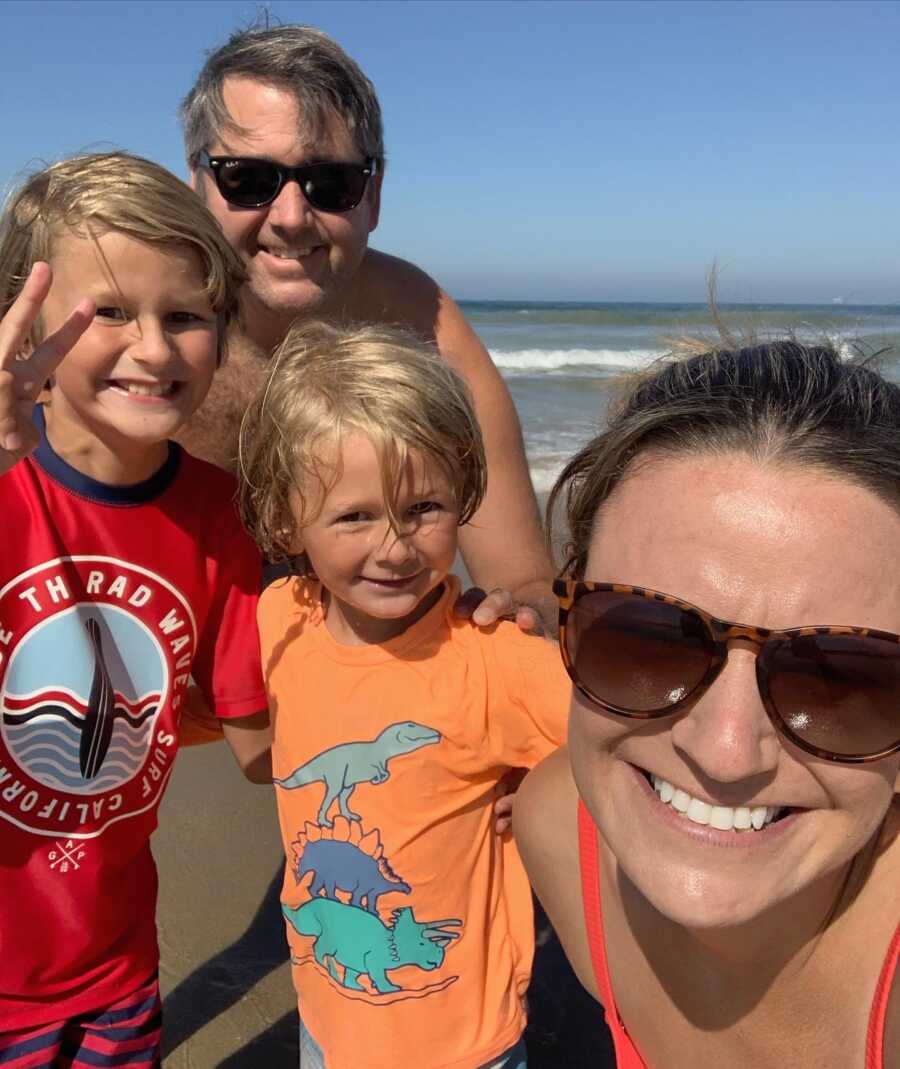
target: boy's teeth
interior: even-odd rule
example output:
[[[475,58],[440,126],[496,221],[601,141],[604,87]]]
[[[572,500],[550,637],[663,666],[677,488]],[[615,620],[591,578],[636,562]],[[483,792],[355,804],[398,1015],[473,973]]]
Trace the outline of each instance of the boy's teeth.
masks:
[[[752,807],[737,807],[715,806],[693,797],[683,790],[675,787],[670,783],[657,776],[652,776],[652,785],[661,801],[670,806],[689,820],[700,825],[707,825],[721,831],[737,831],[760,830],[769,824],[781,811],[779,807],[756,806]]]
[[[145,396],[162,396],[171,392],[175,383],[148,384],[144,383],[118,382],[117,385],[129,393]]]

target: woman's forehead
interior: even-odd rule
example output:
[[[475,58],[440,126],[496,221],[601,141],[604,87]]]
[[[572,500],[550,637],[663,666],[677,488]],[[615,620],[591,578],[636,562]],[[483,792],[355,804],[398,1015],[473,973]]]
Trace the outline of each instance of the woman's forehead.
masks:
[[[634,469],[597,513],[587,568],[587,578],[643,585],[680,596],[724,618],[776,628],[816,623],[860,624],[900,633],[900,571],[892,565],[900,549],[900,513],[870,491],[820,469],[759,462],[743,454],[706,455],[651,458]]]

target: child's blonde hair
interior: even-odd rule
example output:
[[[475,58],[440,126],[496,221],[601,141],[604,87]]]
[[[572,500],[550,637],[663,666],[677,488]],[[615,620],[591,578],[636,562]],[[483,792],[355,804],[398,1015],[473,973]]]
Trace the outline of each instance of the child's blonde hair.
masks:
[[[337,327],[323,323],[295,325],[276,352],[266,386],[244,416],[240,435],[241,516],[265,556],[274,563],[293,556],[300,528],[315,520],[324,496],[340,472],[324,472],[320,453],[349,433],[359,433],[371,440],[379,457],[384,497],[394,528],[400,525],[394,509],[404,467],[411,453],[440,465],[449,480],[460,512],[459,525],[467,523],[482,502],[486,485],[486,465],[481,433],[467,388],[461,378],[440,358],[435,349],[404,330],[371,326]]]
[[[26,180],[8,199],[0,224],[0,317],[5,314],[22,289],[35,262],[51,260],[54,240],[67,232],[95,239],[107,231],[117,231],[149,244],[193,249],[201,258],[206,295],[220,320],[219,345],[222,356],[226,328],[237,312],[239,290],[245,278],[243,266],[215,220],[197,195],[174,175],[151,161],[121,151],[77,156],[50,165]],[[118,291],[115,278],[109,279]]]

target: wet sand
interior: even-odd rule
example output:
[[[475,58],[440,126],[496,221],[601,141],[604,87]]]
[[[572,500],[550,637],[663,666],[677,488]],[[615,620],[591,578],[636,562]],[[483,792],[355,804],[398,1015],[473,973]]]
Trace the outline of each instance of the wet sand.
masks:
[[[219,1066],[236,1067],[297,1068],[296,1013],[278,897],[284,864],[272,789],[245,782],[224,742],[182,750],[160,811],[160,826],[152,841],[160,876],[158,916],[164,1013],[164,1065],[173,1069],[212,1069]]]

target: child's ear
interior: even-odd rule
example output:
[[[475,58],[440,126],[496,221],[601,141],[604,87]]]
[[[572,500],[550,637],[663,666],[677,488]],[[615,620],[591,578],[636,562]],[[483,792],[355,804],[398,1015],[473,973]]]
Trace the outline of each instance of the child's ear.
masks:
[[[292,575],[303,578],[315,578],[315,574],[304,547],[300,532],[295,529],[291,532],[286,530],[282,531],[282,546],[286,544],[290,571]]]
[[[55,383],[52,374],[46,381],[34,403],[48,404],[50,400],[50,391]],[[35,345],[34,339],[29,335],[23,342],[20,350],[20,354],[23,359],[31,356],[34,351]]]

